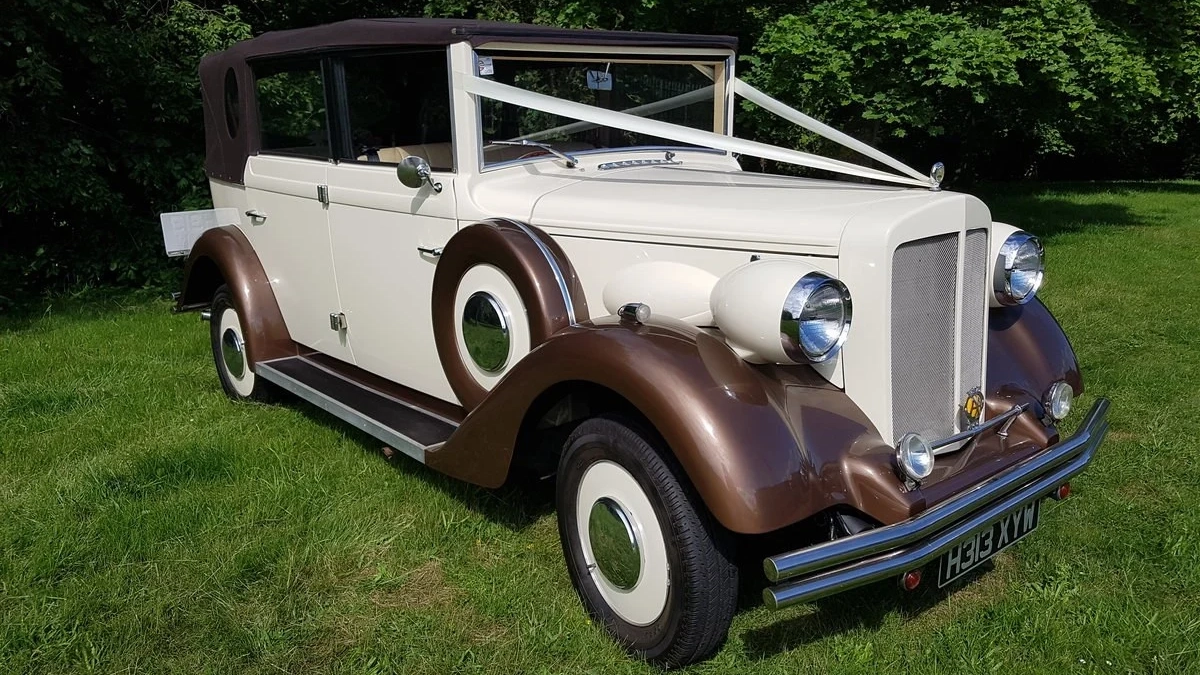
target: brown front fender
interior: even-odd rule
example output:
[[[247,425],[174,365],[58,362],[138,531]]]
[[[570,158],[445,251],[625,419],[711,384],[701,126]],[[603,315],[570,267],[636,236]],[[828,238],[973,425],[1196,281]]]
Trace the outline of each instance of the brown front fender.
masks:
[[[902,493],[889,463],[892,451],[844,393],[828,385],[808,368],[773,368],[748,365],[714,335],[668,318],[640,325],[608,317],[568,328],[556,334],[519,362],[465,421],[446,445],[427,454],[426,461],[434,469],[491,488],[505,481],[524,415],[540,394],[561,383],[586,382],[614,391],[639,410],[668,445],[711,513],[729,530],[744,533],[762,533],[790,525],[834,504],[847,503],[893,520],[905,517],[923,507],[918,496]]]
[[[254,249],[241,231],[232,225],[208,230],[195,242],[184,270],[182,291],[177,302],[177,310],[205,305],[211,302],[216,290],[223,284],[228,285],[243,323],[247,353],[250,364],[296,354],[296,347],[289,335],[269,280]]]
[[[1041,301],[1036,298],[1028,304],[991,310],[989,318],[989,333],[987,391],[988,395],[1007,399],[1030,398],[1040,402],[1052,383],[1063,379],[1071,385],[1077,395],[1083,391],[1083,383],[1079,365],[1074,352],[1062,328]]]

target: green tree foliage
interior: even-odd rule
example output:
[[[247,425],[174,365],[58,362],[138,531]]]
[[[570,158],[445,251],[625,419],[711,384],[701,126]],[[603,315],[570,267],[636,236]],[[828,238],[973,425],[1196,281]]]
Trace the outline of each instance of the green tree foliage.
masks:
[[[923,154],[928,161],[949,154],[967,174],[994,177],[1036,176],[1042,163],[1065,157],[1103,157],[1124,163],[1126,175],[1147,171],[1150,158],[1158,156],[1196,121],[1196,51],[1200,28],[1200,1],[1087,3],[1083,0],[1027,0],[1012,3],[980,2],[917,4],[864,0],[842,0],[812,4],[805,12],[768,17],[748,61],[752,81],[817,115],[910,157]],[[774,136],[787,133],[761,115],[750,114],[756,132]]]
[[[51,0],[19,0],[0,23],[0,145],[6,153],[0,169],[0,307],[37,291],[97,283],[161,284],[166,278],[155,214],[161,211],[203,207],[208,199],[201,161],[204,147],[196,66],[201,56],[251,34],[234,6],[212,12],[187,2],[143,4],[109,0],[88,3]]]
[[[758,0],[749,4],[727,0],[320,0],[13,0],[0,20],[0,147],[7,153],[0,165],[0,306],[42,292],[86,284],[173,285],[177,270],[162,257],[157,212],[207,206],[208,194],[202,167],[203,135],[196,67],[201,56],[258,32],[324,23],[357,16],[420,15],[483,18],[567,26],[734,34],[742,38],[741,74],[765,91],[918,165],[944,159],[959,180],[972,177],[1152,177],[1200,170],[1200,0]],[[818,148],[821,143],[747,105],[740,111],[739,134],[796,147]]]

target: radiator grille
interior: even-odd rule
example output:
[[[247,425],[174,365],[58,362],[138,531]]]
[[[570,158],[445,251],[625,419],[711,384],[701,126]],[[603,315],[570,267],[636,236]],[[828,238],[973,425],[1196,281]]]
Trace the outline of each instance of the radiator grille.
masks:
[[[958,281],[958,234],[947,234],[906,243],[897,248],[893,256],[891,300],[892,428],[897,441],[904,433],[916,432],[933,439],[953,431],[955,421],[956,311],[956,293]]]
[[[965,394],[975,388],[983,388],[983,372],[982,368],[985,332],[987,258],[988,252],[987,230],[975,229],[967,231],[964,246],[963,285],[961,320],[960,392],[965,400]]]

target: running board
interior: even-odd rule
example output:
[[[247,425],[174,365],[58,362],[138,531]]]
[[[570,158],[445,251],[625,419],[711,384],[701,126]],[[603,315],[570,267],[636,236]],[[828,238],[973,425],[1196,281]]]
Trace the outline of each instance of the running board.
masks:
[[[424,463],[426,453],[439,447],[458,429],[454,422],[352,380],[325,366],[303,356],[295,356],[258,363],[255,368],[256,375],[290,392],[385,443],[390,447]]]

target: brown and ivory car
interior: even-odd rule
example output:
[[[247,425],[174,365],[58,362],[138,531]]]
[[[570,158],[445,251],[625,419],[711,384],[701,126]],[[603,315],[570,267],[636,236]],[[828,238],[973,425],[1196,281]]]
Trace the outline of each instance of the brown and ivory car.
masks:
[[[561,542],[572,582],[589,612],[629,651],[660,665],[679,666],[710,655],[724,640],[735,610],[739,576],[765,574],[765,602],[779,608],[881,580],[946,585],[1036,528],[1043,498],[1066,496],[1068,481],[1090,462],[1105,433],[1107,401],[1098,399],[1069,438],[1058,431],[1083,383],[1068,339],[1036,294],[1043,280],[1043,251],[1036,237],[993,219],[980,199],[940,189],[943,168],[922,173],[766,95],[735,76],[735,39],[717,36],[571,30],[456,20],[378,19],[265,34],[204,58],[200,65],[213,210],[163,215],[167,248],[189,258],[177,307],[210,319],[212,350],[221,386],[234,399],[259,399],[273,389],[294,394],[439,472],[492,489],[522,470],[554,477]],[[734,137],[733,115],[740,98],[873,160],[868,166]],[[743,172],[741,154],[842,179]],[[747,542],[765,546],[762,572],[736,563]]]

